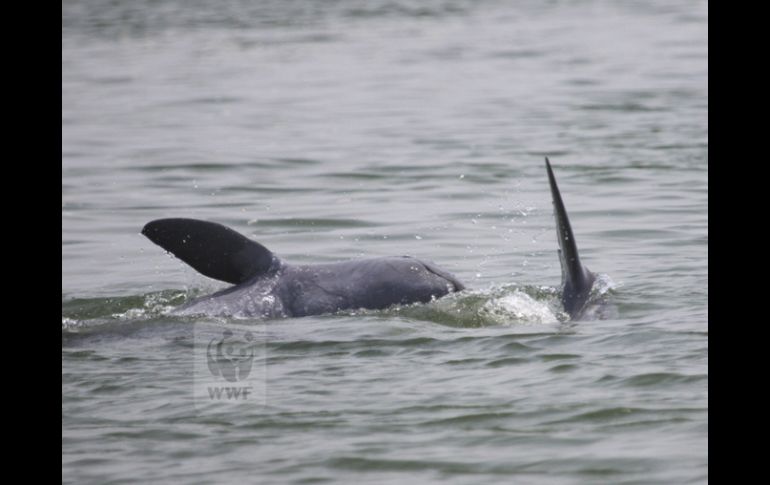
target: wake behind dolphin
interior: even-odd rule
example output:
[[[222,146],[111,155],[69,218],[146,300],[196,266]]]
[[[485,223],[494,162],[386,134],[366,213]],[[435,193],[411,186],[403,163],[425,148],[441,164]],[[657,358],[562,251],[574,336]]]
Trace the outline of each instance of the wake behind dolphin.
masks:
[[[177,308],[175,313],[272,318],[309,316],[353,309],[383,309],[398,304],[425,303],[465,289],[464,285],[452,275],[432,263],[407,256],[377,258],[316,265],[291,265],[281,260],[262,245],[220,224],[192,219],[172,218],[152,221],[145,225],[142,234],[204,275],[235,285],[222,291],[190,301]],[[554,207],[562,273],[562,305],[573,320],[579,317],[589,298],[596,277],[582,265],[573,233],[550,163],[546,157],[546,166]]]

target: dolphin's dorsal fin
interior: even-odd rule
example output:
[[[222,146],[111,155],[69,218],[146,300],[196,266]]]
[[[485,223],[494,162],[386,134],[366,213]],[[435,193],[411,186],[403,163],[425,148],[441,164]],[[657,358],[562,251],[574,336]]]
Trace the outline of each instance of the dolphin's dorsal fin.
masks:
[[[279,260],[265,247],[220,224],[201,220],[178,218],[170,218],[151,221],[142,229],[142,233],[152,241],[206,276],[233,284],[239,284],[259,275],[267,273],[276,268]]]
[[[563,284],[562,301],[566,312],[574,318],[580,312],[588,298],[595,278],[593,274],[581,264],[575,239],[566,210],[549,161],[546,156],[546,165],[554,208],[560,259],[561,263]]]

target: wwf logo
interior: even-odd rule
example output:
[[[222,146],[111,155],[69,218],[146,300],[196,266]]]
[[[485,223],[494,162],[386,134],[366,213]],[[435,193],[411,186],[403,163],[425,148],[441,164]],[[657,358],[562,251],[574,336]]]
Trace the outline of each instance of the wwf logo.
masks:
[[[242,339],[235,338],[232,331],[225,330],[221,339],[212,339],[207,346],[207,359],[208,369],[214,377],[222,377],[229,382],[237,382],[246,379],[251,371],[254,357],[254,338],[250,331],[245,332]]]

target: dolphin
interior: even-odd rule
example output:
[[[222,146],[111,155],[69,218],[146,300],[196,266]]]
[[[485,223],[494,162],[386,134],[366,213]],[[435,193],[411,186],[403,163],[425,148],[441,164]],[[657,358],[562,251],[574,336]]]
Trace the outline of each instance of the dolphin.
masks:
[[[383,309],[398,304],[425,303],[452,293],[464,290],[465,286],[453,275],[430,262],[408,256],[375,258],[316,265],[293,265],[282,260],[262,245],[221,224],[194,219],[170,218],[151,221],[144,226],[142,234],[207,277],[226,282],[234,286],[207,296],[194,299],[176,308],[174,312],[181,315],[204,314],[214,316],[238,316],[268,318],[295,317],[324,314],[353,309]],[[596,277],[582,265],[573,233],[550,163],[546,157],[546,166],[554,207],[562,273],[562,305],[572,319],[578,319],[589,297]]]

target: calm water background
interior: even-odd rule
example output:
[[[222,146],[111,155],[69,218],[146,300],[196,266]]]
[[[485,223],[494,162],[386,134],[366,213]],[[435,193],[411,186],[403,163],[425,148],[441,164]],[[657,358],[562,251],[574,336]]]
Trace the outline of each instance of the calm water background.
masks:
[[[103,2],[63,1],[62,5],[62,476],[69,483],[146,481],[280,483],[362,482],[541,483],[705,483],[708,478],[708,14],[706,2],[290,1],[220,1]],[[419,307],[265,322],[179,318],[166,314],[175,303],[226,286],[202,277],[138,234],[148,220],[175,215],[220,221],[258,240],[286,260],[299,263],[336,261],[356,257],[410,254],[437,262],[475,290],[467,295]],[[255,361],[266,369],[264,406],[198,408],[194,398],[193,350],[203,334],[249,325],[262,343]],[[586,265],[608,276],[610,319],[560,324],[555,294],[560,278],[550,200],[543,163],[545,154],[553,161]]]

